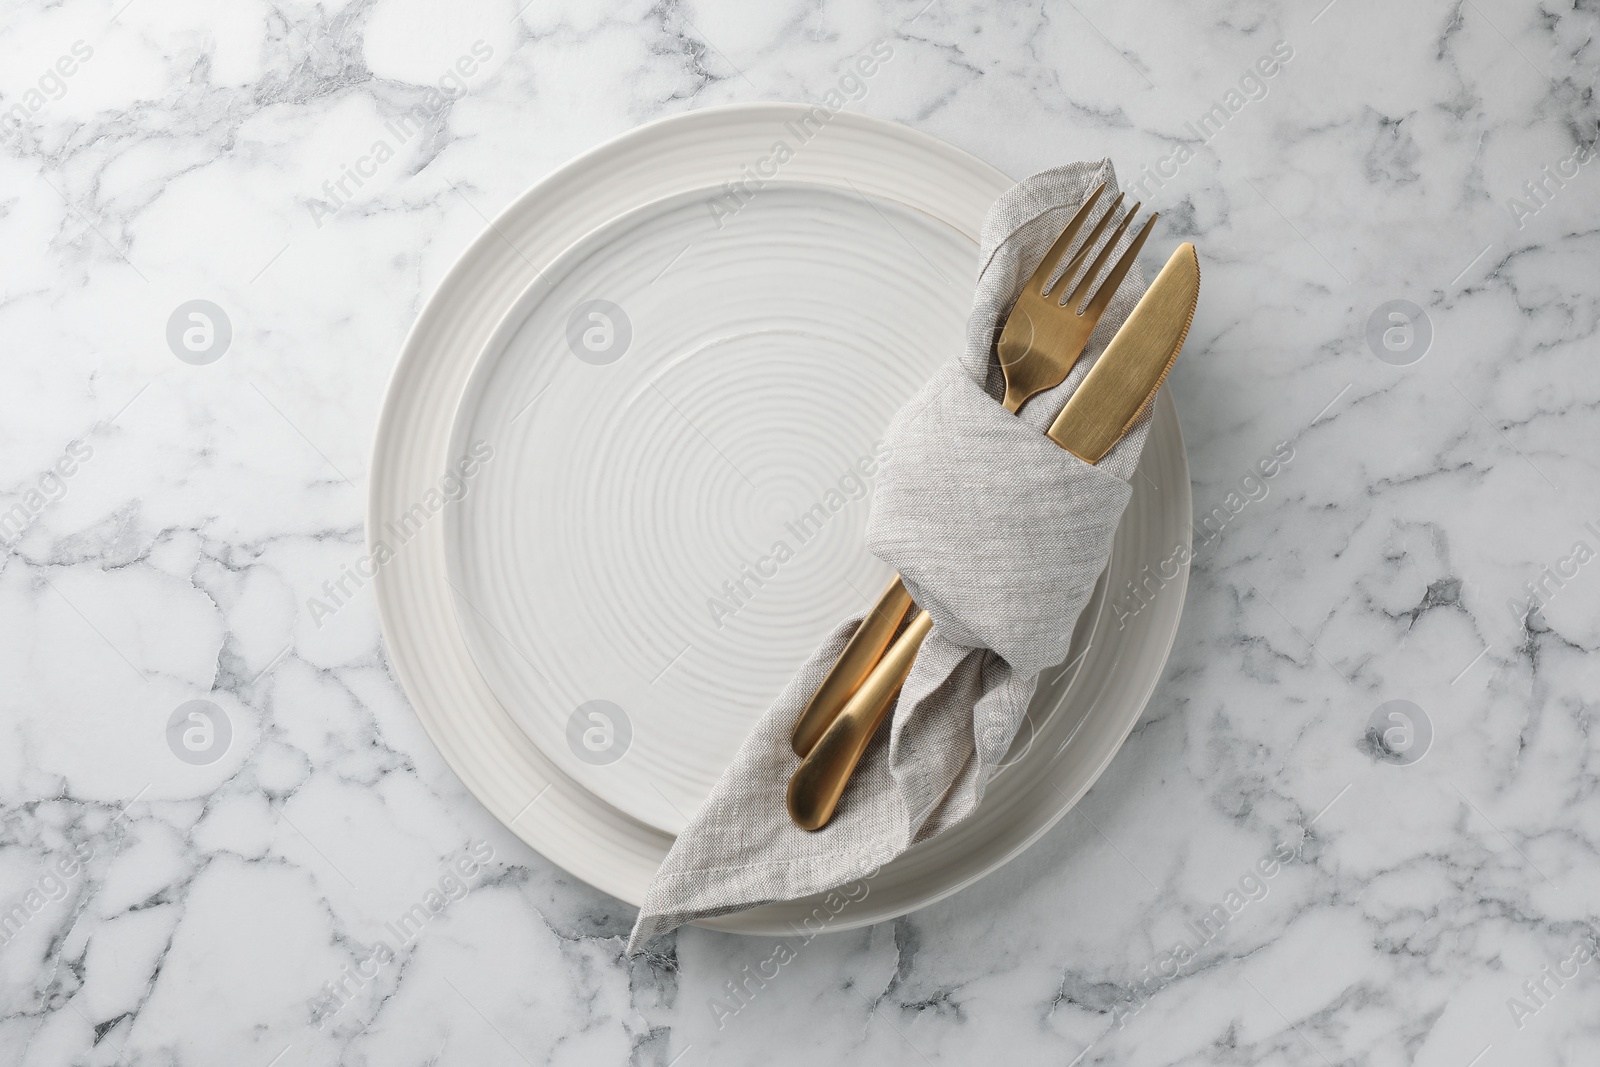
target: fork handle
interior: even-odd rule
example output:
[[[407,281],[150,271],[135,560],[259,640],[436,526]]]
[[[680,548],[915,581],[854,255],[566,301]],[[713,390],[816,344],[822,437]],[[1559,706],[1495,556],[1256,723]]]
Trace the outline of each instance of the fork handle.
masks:
[[[796,755],[803,758],[808,755],[839,712],[870,674],[889,645],[898,627],[912,605],[912,599],[897,575],[860,623],[828,674],[801,714],[792,731],[791,746]]]
[[[802,830],[819,830],[829,822],[848,781],[907,678],[921,645],[933,626],[928,611],[919,611],[899,639],[894,643],[806,755],[792,777],[787,792],[787,806],[792,819]]]

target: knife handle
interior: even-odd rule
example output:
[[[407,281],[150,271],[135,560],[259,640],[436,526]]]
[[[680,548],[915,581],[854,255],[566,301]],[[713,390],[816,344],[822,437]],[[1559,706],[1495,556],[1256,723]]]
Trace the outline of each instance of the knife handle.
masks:
[[[927,611],[919,611],[812,747],[793,775],[787,791],[787,806],[792,819],[803,830],[819,830],[830,821],[846,785],[909,674],[921,645],[933,626]]]
[[[794,753],[803,758],[809,754],[837,715],[871,673],[912,605],[912,599],[897,575],[858,626],[828,674],[801,714],[792,731],[791,742]]]

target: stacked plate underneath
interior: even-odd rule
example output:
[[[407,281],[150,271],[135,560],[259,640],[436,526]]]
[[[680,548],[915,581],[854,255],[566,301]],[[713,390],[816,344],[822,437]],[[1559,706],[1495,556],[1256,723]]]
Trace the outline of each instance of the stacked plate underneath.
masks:
[[[862,537],[888,418],[963,341],[984,212],[1011,180],[970,155],[898,125],[793,105],[749,105],[695,112],[636,130],[580,158],[525,193],[463,254],[417,319],[390,385],[375,448],[368,525],[387,649],[429,734],[470,789],[523,840],[577,876],[632,905],[757,718],[830,628],[870,603],[892,572],[866,552]],[[1103,770],[1141,713],[1170,650],[1183,600],[1190,524],[1189,478],[1175,410],[1164,392],[1109,569],[1080,623],[1068,663],[1046,674],[1007,763],[971,821],[887,865],[836,927],[860,926],[909,912],[975,881],[1025,848],[1065,813]],[[784,932],[816,905],[795,900],[705,922],[706,926],[751,933]],[[1111,610],[1110,604],[1147,566],[1166,580],[1160,597]]]

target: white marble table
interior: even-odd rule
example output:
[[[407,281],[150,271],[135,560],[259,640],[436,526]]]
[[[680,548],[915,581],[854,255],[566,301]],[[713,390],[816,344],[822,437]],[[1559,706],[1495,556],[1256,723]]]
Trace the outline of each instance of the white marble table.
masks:
[[[1598,165],[1596,12],[1522,0],[1155,3],[760,5],[381,0],[344,6],[69,0],[7,8],[0,90],[0,359],[0,1061],[9,1064],[555,1064],[936,1063],[1520,1065],[1593,1063],[1600,1045],[1600,963],[1592,959],[1600,884],[1600,756],[1594,737],[1600,592]],[[422,733],[387,663],[368,590],[315,622],[305,604],[361,543],[368,447],[387,376],[407,327],[451,260],[512,197],[568,158],[646,120],[728,101],[813,98],[837,83],[843,59],[880,36],[896,51],[852,108],[926,129],[1016,174],[1105,154],[1166,213],[1153,250],[1194,239],[1207,272],[1201,310],[1172,384],[1188,438],[1202,548],[1171,665],[1143,721],[1087,800],[1019,861],[949,900],[889,925],[817,938],[764,983],[745,980],[774,956],[774,942],[685,930],[649,959],[620,953],[633,912],[556,869],[504,830],[467,794]],[[191,299],[213,301],[232,328],[226,350],[182,309],[174,357],[168,322]],[[463,85],[422,129],[387,127],[450,76]],[[403,948],[379,966],[359,949],[385,928]],[[200,698],[220,706],[228,737],[182,708]],[[1411,720],[1368,725],[1398,699]]]

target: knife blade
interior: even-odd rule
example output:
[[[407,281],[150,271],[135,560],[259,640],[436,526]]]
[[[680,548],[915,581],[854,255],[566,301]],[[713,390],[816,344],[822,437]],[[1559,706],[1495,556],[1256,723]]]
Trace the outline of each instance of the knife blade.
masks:
[[[1193,244],[1185,242],[1173,254],[1046,433],[1053,441],[1087,463],[1098,463],[1131,428],[1159,390],[1183,346],[1197,305],[1200,269]],[[819,830],[831,820],[846,784],[910,672],[920,646],[933,626],[928,612],[920,610],[802,760],[790,780],[786,800],[791,819],[803,830]]]
[[[1137,421],[1169,373],[1185,341],[1197,303],[1199,283],[1198,259],[1192,243],[1185,243],[1176,250],[1052,424],[1046,434],[1061,447],[1089,463],[1097,464]]]

